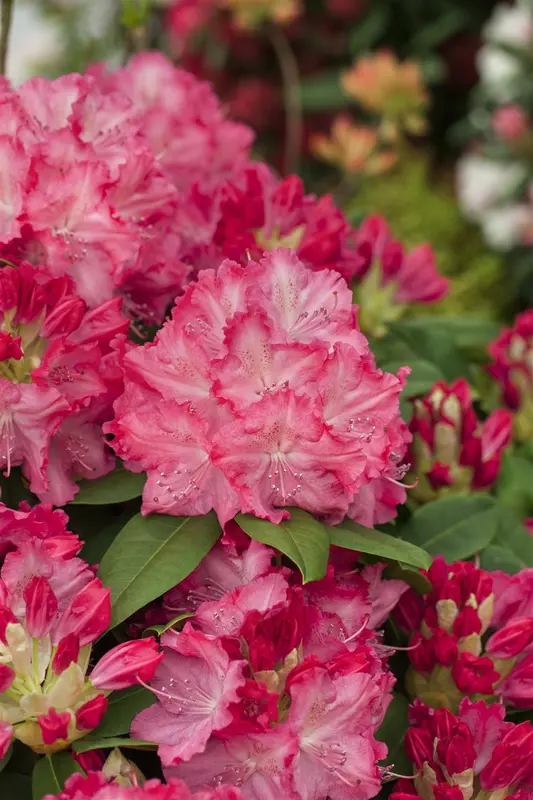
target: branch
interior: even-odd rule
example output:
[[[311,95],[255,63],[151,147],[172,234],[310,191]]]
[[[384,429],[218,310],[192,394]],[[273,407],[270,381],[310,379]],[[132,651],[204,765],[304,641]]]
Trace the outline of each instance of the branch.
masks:
[[[269,25],[269,37],[278,60],[282,77],[286,123],[286,133],[284,167],[284,173],[289,174],[297,170],[299,161],[302,135],[302,115],[299,72],[298,63],[286,36],[280,27],[275,25]]]
[[[0,27],[0,75],[5,75],[6,69],[8,47],[9,37],[12,19],[14,0],[2,0],[1,8]]]

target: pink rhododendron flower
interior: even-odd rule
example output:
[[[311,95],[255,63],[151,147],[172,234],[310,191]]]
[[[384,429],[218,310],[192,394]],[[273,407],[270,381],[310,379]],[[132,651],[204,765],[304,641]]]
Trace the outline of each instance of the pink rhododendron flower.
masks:
[[[394,517],[396,503],[405,498],[394,482],[405,474],[397,467],[403,458],[408,437],[399,414],[398,399],[406,372],[402,369],[397,377],[376,369],[366,341],[357,328],[349,289],[336,271],[309,271],[290,250],[279,248],[258,263],[250,261],[245,267],[225,260],[216,273],[205,271],[189,287],[152,343],[126,352],[124,359],[125,392],[115,404],[115,420],[104,429],[114,435],[113,448],[134,470],[147,470],[148,478],[143,495],[143,513],[204,514],[214,507],[223,524],[241,510],[278,522],[286,515],[283,506],[298,506],[338,522],[348,513],[368,524],[375,522],[364,505],[355,501],[363,487],[380,494],[375,510],[381,521]]]
[[[46,795],[42,800],[244,800],[243,796],[236,787],[225,786],[198,793],[192,793],[184,782],[177,780],[171,780],[168,784],[164,784],[157,780],[149,780],[142,786],[130,785],[126,786],[116,781],[109,781],[103,773],[93,772],[86,777],[80,774],[76,774],[67,779],[64,790],[56,796]]]
[[[402,581],[383,581],[381,564],[353,570],[353,558],[343,568],[330,566],[327,579],[302,586],[288,568],[271,566],[271,550],[253,541],[244,549],[230,539],[215,547],[191,575],[171,592],[174,613],[196,612],[181,632],[171,630],[162,637],[164,656],[150,685],[159,701],[138,715],[131,726],[133,737],[157,741],[166,776],[183,778],[195,791],[226,783],[237,785],[249,800],[284,797],[306,800],[329,797],[340,800],[350,797],[370,798],[380,791],[381,777],[377,762],[386,755],[386,748],[373,737],[383,719],[394,680],[384,666],[386,652],[373,626],[381,624],[407,587]]]
[[[108,417],[110,406],[116,394],[114,384],[106,380],[105,362],[115,358],[110,341],[118,333],[127,329],[128,321],[120,312],[120,299],[116,298],[88,313],[84,302],[74,291],[72,281],[67,277],[53,278],[45,271],[24,263],[17,269],[6,265],[0,272],[0,320],[5,334],[18,342],[18,353],[6,353],[0,365],[1,442],[0,447],[0,465],[8,476],[12,466],[21,465],[33,491],[42,499],[61,505],[72,499],[78,490],[73,478],[97,478],[113,470],[114,460],[104,440],[100,424]]]
[[[0,217],[0,242],[5,256],[45,266],[56,276],[67,274],[74,279],[78,293],[91,307],[106,302],[117,292],[125,297],[128,315],[142,323],[160,321],[173,297],[182,287],[191,268],[182,260],[183,240],[176,213],[187,201],[185,192],[198,182],[211,185],[230,177],[246,161],[253,134],[247,127],[227,121],[209,86],[174,66],[159,53],[144,53],[133,58],[127,66],[108,76],[98,64],[88,69],[87,75],[65,75],[52,82],[43,78],[32,78],[14,91],[5,81],[0,90],[0,116],[3,134],[0,144],[0,161],[4,178],[4,201]]]
[[[533,729],[529,721],[516,724],[504,720],[504,708],[500,704],[486,705],[483,701],[473,702],[463,699],[456,715],[443,708],[435,710],[417,702],[410,709],[410,725],[405,739],[406,752],[416,771],[414,781],[402,779],[397,784],[397,790],[390,795],[395,800],[406,800],[415,796],[440,798],[452,800],[473,796],[481,790],[491,796],[503,794],[517,797],[529,795],[533,778],[531,759],[533,744]]]
[[[364,331],[378,336],[385,334],[387,324],[402,316],[406,307],[414,303],[433,303],[444,297],[448,291],[448,281],[439,274],[432,249],[427,243],[407,252],[401,242],[394,240],[384,219],[378,216],[366,218],[355,237],[355,243],[354,296],[360,307],[360,324]]]
[[[7,553],[0,571],[0,719],[4,720],[0,733],[0,752],[14,737],[41,754],[64,749],[99,725],[106,711],[108,694],[113,689],[130,687],[140,681],[151,679],[162,656],[153,637],[123,644],[109,650],[86,677],[93,642],[104,632],[110,621],[110,593],[84,561],[47,548],[48,539],[35,537],[20,540],[15,549]]]
[[[426,397],[414,401],[414,413],[409,427],[414,437],[410,450],[413,473],[420,480],[412,495],[421,502],[427,502],[440,495],[461,492],[468,488],[472,490],[487,490],[495,483],[500,469],[502,450],[510,444],[512,422],[510,413],[502,408],[495,411],[481,424],[473,407],[470,387],[464,379],[459,379],[449,386],[442,382],[436,383]]]
[[[521,440],[529,440],[533,429],[533,311],[527,311],[518,315],[512,328],[504,328],[498,337],[489,345],[488,350],[493,362],[488,368],[490,373],[500,386],[502,403],[513,412],[514,434]]]
[[[498,572],[486,572],[465,561],[447,565],[442,557],[438,557],[426,574],[432,585],[432,592],[421,598],[412,590],[401,596],[395,613],[398,624],[411,633],[409,656],[411,666],[406,680],[409,693],[431,706],[448,708],[455,712],[462,697],[482,695],[499,698],[509,705],[528,708],[533,706],[533,622],[531,598],[533,589],[533,570],[525,569],[513,576]]]

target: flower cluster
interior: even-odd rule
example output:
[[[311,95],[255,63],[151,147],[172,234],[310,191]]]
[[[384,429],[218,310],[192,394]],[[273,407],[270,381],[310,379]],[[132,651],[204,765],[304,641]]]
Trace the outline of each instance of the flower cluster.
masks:
[[[343,214],[334,204],[331,197],[326,195],[317,200],[316,195],[306,195],[302,180],[294,174],[280,180],[265,163],[248,164],[231,179],[222,184],[208,195],[192,191],[187,207],[180,210],[180,229],[184,230],[189,244],[188,260],[198,269],[204,267],[214,268],[225,257],[245,264],[250,257],[258,259],[264,252],[278,246],[291,247],[309,268],[314,270],[329,269],[335,270],[348,281],[355,275],[358,264],[354,251],[354,231]]]
[[[0,214],[0,242],[4,256],[46,266],[54,276],[69,274],[75,281],[77,292],[92,306],[108,301],[117,291],[127,298],[130,315],[143,320],[160,319],[170,301],[180,289],[190,269],[179,256],[182,244],[175,216],[190,186],[225,179],[247,158],[252,133],[243,126],[227,121],[208,85],[177,69],[160,54],[142,53],[131,60],[127,66],[108,76],[101,67],[91,67],[86,75],[67,75],[53,81],[35,77],[14,91],[4,82],[0,96],[0,116],[3,134],[0,140],[0,157],[4,179],[4,200]]]
[[[409,717],[410,726],[406,734],[405,745],[407,754],[417,771],[414,781],[400,779],[391,795],[392,800],[410,800],[433,797],[437,800],[464,800],[471,797],[529,797],[533,781],[533,728],[530,722],[515,724],[504,719],[504,707],[498,704],[488,705],[481,701],[475,702],[463,699],[455,716],[446,709],[433,710],[417,702],[410,708]]]
[[[113,339],[127,330],[128,320],[120,312],[121,299],[117,297],[88,310],[68,276],[54,277],[46,270],[23,263],[19,267],[5,266],[0,271],[0,465],[8,477],[12,466],[21,465],[32,491],[42,499],[61,505],[72,499],[78,490],[73,478],[97,478],[111,471],[115,461],[104,440],[101,425],[112,414],[112,403],[120,390],[120,374],[117,370]]]
[[[225,260],[216,273],[205,270],[177,301],[170,318],[151,342],[124,355],[125,393],[115,402],[115,419],[104,428],[114,436],[112,446],[130,468],[149,473],[143,495],[143,513],[204,514],[214,508],[223,524],[241,510],[277,522],[285,517],[284,506],[298,506],[338,523],[347,514],[366,524],[391,519],[406,490],[396,480],[404,474],[400,467],[409,436],[399,413],[398,398],[406,371],[400,370],[398,377],[377,370],[365,339],[356,326],[351,292],[336,271],[309,271],[289,249],[278,248],[258,263],[251,261],[245,266]]]
[[[531,122],[530,76],[529,71],[530,54],[533,43],[533,10],[528,0],[518,0],[512,5],[498,4],[484,31],[484,43],[478,55],[478,66],[481,92],[476,95],[478,106],[471,113],[473,149],[459,160],[457,180],[458,197],[466,216],[480,224],[486,241],[495,249],[508,250],[520,244],[529,246],[533,243],[532,208],[533,128]]]
[[[125,787],[115,782],[109,782],[103,773],[94,772],[86,777],[79,774],[73,775],[66,781],[64,790],[56,796],[46,795],[42,800],[243,800],[241,793],[236,787],[225,786],[205,792],[191,793],[184,782],[172,779],[167,785],[156,779],[147,781],[143,786],[131,786]]]
[[[397,623],[411,634],[409,656],[411,665],[406,681],[410,694],[433,707],[443,707],[455,711],[464,696],[499,698],[505,703],[524,708],[533,708],[533,618],[532,614],[533,570],[525,569],[513,576],[497,571],[488,573],[468,562],[457,562],[448,566],[442,557],[437,557],[427,574],[432,590],[422,598],[411,590],[401,598],[396,614]]]
[[[382,147],[377,131],[368,126],[356,125],[347,115],[339,115],[334,119],[329,137],[318,132],[311,137],[310,146],[314,155],[318,158],[331,163],[347,174],[378,175],[388,171],[397,161],[397,154],[388,146]]]
[[[502,402],[513,412],[514,435],[518,440],[525,441],[530,440],[533,433],[533,311],[527,311],[517,317],[512,328],[504,328],[498,337],[488,347],[489,354],[493,360],[488,369],[490,373],[500,386]]]
[[[425,131],[424,113],[429,101],[429,97],[423,83],[422,76],[418,65],[414,62],[399,63],[394,53],[388,50],[381,50],[371,55],[358,59],[352,67],[342,75],[342,85],[345,92],[359,103],[361,107],[382,117],[386,125],[393,126],[393,136],[402,131],[418,134]]]
[[[511,442],[512,422],[510,413],[504,409],[497,409],[481,424],[473,407],[470,387],[464,379],[458,379],[449,386],[442,382],[435,383],[428,396],[413,401],[413,416],[409,426],[413,437],[410,449],[410,458],[418,483],[413,492],[413,498],[423,503],[428,502],[443,494],[460,493],[490,489],[498,477],[503,449]]]
[[[402,581],[382,581],[380,564],[353,570],[353,559],[336,554],[324,580],[303,585],[288,568],[271,566],[273,551],[254,541],[245,546],[224,540],[213,549],[196,570],[171,592],[174,609],[194,615],[180,632],[171,630],[162,636],[164,656],[150,685],[159,702],[142,711],[132,723],[132,736],[157,742],[166,777],[183,779],[195,790],[212,789],[227,782],[240,788],[247,800],[263,800],[267,797],[322,798],[373,797],[380,788],[380,771],[376,762],[386,755],[386,747],[373,739],[391,698],[393,678],[384,666],[387,653],[376,631],[407,587]]]
[[[7,523],[2,542],[8,550],[0,570],[0,758],[5,755],[14,737],[40,753],[49,753],[64,749],[99,725],[106,711],[109,692],[136,684],[138,679],[149,681],[162,657],[153,638],[121,644],[108,651],[86,675],[90,660],[91,645],[108,627],[110,619],[110,590],[105,588],[89,566],[74,555],[82,544],[66,531],[64,514],[44,507],[18,513],[1,506],[0,513]]]
[[[438,274],[433,251],[429,245],[423,244],[407,252],[401,243],[393,238],[385,220],[381,217],[373,216],[367,218],[355,235],[355,245],[354,296],[360,307],[359,320],[362,330],[377,336],[383,335],[386,330],[386,324],[400,318],[408,306],[419,303],[432,303],[444,297],[448,291],[448,281]]]

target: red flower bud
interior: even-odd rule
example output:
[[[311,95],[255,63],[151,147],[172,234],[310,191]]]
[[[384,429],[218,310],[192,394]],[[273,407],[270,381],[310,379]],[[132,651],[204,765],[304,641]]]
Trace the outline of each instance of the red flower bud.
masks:
[[[105,751],[101,750],[93,750],[83,753],[77,753],[72,750],[72,755],[75,761],[81,766],[85,773],[94,772],[100,772],[105,763]]]
[[[95,688],[106,690],[117,690],[126,688],[135,684],[138,678],[144,682],[149,682],[153,677],[157,666],[163,657],[163,653],[158,650],[158,646],[154,637],[128,642],[119,645],[106,653],[91,672],[90,679]]]
[[[493,693],[494,689],[494,684],[500,679],[500,674],[494,669],[494,665],[490,658],[486,657],[477,657],[470,653],[466,652],[460,654],[459,659],[452,669],[452,676],[458,688],[466,694],[484,694],[489,695]]]
[[[76,711],[76,727],[80,730],[91,730],[98,727],[104,716],[108,705],[108,698],[103,695],[97,695],[96,697],[88,701]]]
[[[67,711],[59,713],[52,707],[47,714],[39,716],[37,720],[40,727],[44,743],[47,745],[53,745],[58,739],[66,740],[68,737],[68,726],[71,716]]]
[[[454,634],[459,638],[467,637],[471,634],[480,634],[482,627],[482,623],[475,609],[470,606],[467,606],[461,610],[454,622],[453,629]]]
[[[34,576],[25,587],[23,594],[26,605],[26,623],[28,631],[33,638],[40,638],[46,635],[50,630],[57,616],[58,604],[56,597],[48,581],[42,576]]]
[[[524,618],[512,621],[500,630],[494,633],[489,639],[486,645],[486,651],[495,658],[511,658],[516,656],[533,641],[533,618]]]
[[[21,337],[14,337],[7,332],[1,331],[0,334],[0,362],[11,358],[18,360],[23,357],[23,352],[21,348]]]
[[[446,783],[440,783],[433,787],[433,794],[434,800],[464,800],[463,791],[456,785],[453,786]]]
[[[58,675],[68,668],[71,663],[77,661],[80,649],[80,642],[76,635],[71,633],[67,635],[59,642],[52,664],[53,671]]]
[[[15,673],[13,669],[7,665],[3,664],[0,664],[0,694],[4,692],[9,689],[15,678]]]
[[[436,663],[435,655],[433,649],[433,640],[424,638],[420,632],[416,632],[411,638],[409,642],[409,646],[408,657],[415,670],[422,673],[427,672],[431,672]]]
[[[407,730],[405,738],[405,747],[406,753],[409,759],[418,769],[422,768],[425,762],[431,763],[433,760],[433,738],[429,730],[418,728],[411,728]]]
[[[72,600],[63,613],[59,624],[54,633],[54,638],[57,643],[69,633],[74,633],[78,636],[81,646],[91,643],[101,635],[109,625],[111,615],[110,596],[110,590],[103,587],[101,581],[95,578],[81,590]]]
[[[443,666],[450,667],[455,663],[458,652],[457,641],[455,637],[443,630],[439,630],[432,636],[432,645],[436,661]]]

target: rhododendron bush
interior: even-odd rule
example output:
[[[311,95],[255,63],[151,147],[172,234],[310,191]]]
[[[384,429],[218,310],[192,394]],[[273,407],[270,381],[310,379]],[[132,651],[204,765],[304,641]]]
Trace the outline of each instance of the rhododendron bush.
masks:
[[[511,303],[490,319],[481,298],[464,300],[470,264],[453,276],[428,237],[400,236],[394,220],[357,202],[378,181],[397,175],[431,134],[433,93],[418,49],[393,51],[396,12],[328,2],[331,17],[367,20],[336,78],[346,114],[305,134],[303,113],[317,83],[293,87],[302,55],[295,42],[314,20],[305,1],[120,3],[120,45],[106,62],[87,58],[78,71],[11,81],[9,66],[0,89],[0,798],[48,800],[384,800],[528,797],[533,790],[533,317],[533,310]],[[239,114],[245,92],[224,103],[192,57],[218,38],[235,45],[232,60],[268,42],[285,82],[285,117],[275,137],[282,159],[269,146],[257,113]],[[505,107],[494,118],[495,131],[509,143],[522,119]],[[446,15],[449,34],[464,32],[464,18],[451,0]],[[1,2],[4,37],[0,37],[0,68],[5,60],[11,3]],[[66,18],[84,21],[82,3],[61,1]],[[437,34],[441,62],[453,59]],[[449,313],[460,296],[468,313]]]

